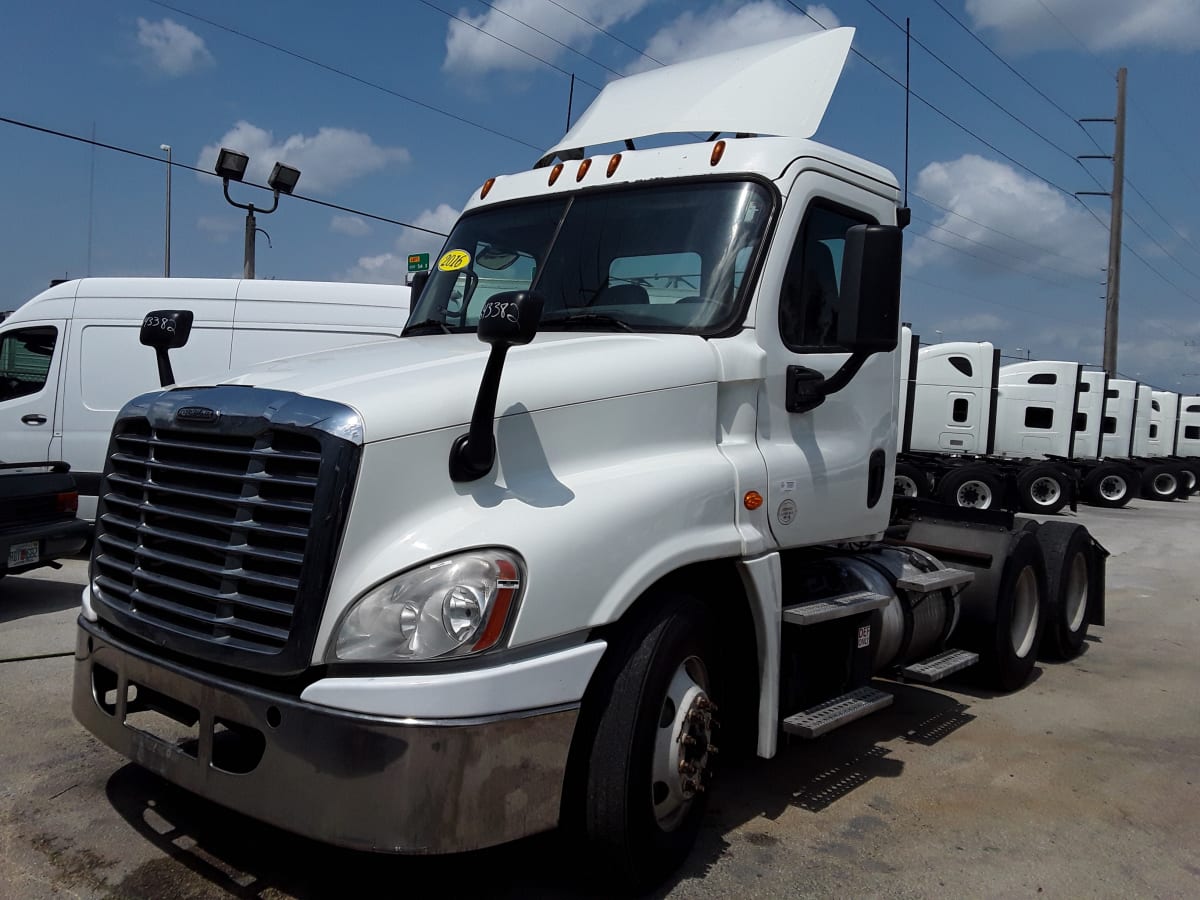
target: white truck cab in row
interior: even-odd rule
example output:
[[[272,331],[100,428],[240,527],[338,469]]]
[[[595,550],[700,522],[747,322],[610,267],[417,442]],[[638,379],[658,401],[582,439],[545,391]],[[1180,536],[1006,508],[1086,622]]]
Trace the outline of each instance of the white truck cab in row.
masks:
[[[919,514],[893,524],[891,491],[896,447],[901,234],[898,183],[886,169],[812,141],[849,51],[853,29],[837,29],[665,67],[611,82],[567,135],[530,170],[487,179],[468,204],[418,295],[402,340],[278,360],[144,394],[123,406],[113,427],[77,644],[74,714],[107,745],[190,790],[275,825],[343,846],[398,853],[448,853],[496,844],[566,823],[590,843],[589,871],[645,887],[683,860],[699,831],[719,745],[774,756],[780,732],[811,739],[892,702],[876,672],[931,682],[977,663],[987,684],[1008,691],[1024,684],[1040,651],[1070,657],[1104,616],[1104,552],[1080,525],[1019,526],[999,515],[977,529]],[[151,316],[142,337],[162,357],[182,343],[186,309]],[[639,148],[648,136],[682,135],[682,143]]]
[[[70,464],[80,492],[80,518],[92,519],[109,436],[117,411],[130,399],[159,383],[153,361],[138,344],[138,330],[146,314],[155,308],[186,306],[196,317],[189,344],[178,353],[177,367],[181,378],[216,376],[265,360],[399,337],[408,316],[409,288],[402,286],[258,280],[175,278],[89,278],[58,283],[24,303],[0,323],[0,462],[62,460]]]

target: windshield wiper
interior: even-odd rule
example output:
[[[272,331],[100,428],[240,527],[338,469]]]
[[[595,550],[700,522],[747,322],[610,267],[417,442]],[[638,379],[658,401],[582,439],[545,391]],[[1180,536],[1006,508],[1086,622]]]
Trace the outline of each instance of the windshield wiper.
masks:
[[[594,313],[579,313],[550,318],[545,318],[539,323],[539,327],[550,325],[606,325],[621,331],[631,332],[635,330],[629,324],[618,318],[609,315]]]
[[[435,319],[427,319],[423,321],[412,325],[406,326],[402,332],[402,336],[408,336],[419,329],[428,328],[436,328],[445,334],[449,334],[453,333],[449,327],[443,321]]]

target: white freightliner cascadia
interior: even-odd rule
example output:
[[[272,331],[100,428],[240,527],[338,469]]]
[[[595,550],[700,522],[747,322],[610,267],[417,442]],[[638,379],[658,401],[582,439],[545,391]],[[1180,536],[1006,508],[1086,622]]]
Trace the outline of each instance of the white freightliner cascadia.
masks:
[[[266,363],[214,383],[178,385],[133,399],[117,417],[101,491],[95,552],[80,619],[74,713],[107,744],[182,786],[256,818],[332,843],[393,853],[446,853],[496,844],[564,824],[589,842],[593,870],[644,887],[683,860],[699,829],[718,743],[774,755],[780,731],[813,738],[892,702],[872,676],[888,672],[931,682],[978,662],[986,684],[1008,691],[1025,683],[1039,651],[1070,658],[1104,616],[1104,551],[1080,525],[1017,526],[1000,515],[981,530],[917,509],[894,521],[891,510],[897,427],[900,237],[896,178],[880,167],[812,141],[852,43],[848,28],[673,65],[610,83],[566,137],[528,171],[489,179],[472,197],[426,282],[414,286],[412,313],[402,339]],[[150,314],[141,331],[170,383],[169,350],[187,343],[187,309]],[[695,132],[710,139],[637,150],[647,136]],[[155,717],[191,729],[191,740],[166,739]]]

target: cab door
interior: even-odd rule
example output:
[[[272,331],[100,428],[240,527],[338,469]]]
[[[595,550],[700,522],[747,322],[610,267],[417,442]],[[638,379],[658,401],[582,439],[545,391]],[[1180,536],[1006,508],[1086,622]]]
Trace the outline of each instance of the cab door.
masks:
[[[758,441],[768,469],[767,500],[771,530],[781,546],[799,546],[877,534],[886,528],[890,507],[896,440],[899,352],[871,355],[847,386],[810,411],[792,411],[797,405],[789,402],[789,377],[833,376],[850,356],[837,342],[837,325],[841,313],[842,259],[847,229],[860,224],[893,224],[895,202],[825,174],[811,170],[800,172],[791,185],[761,281],[754,320],[757,339],[767,357],[767,373],[759,397]]]
[[[65,320],[24,321],[0,333],[0,461],[8,462],[43,461],[48,460],[55,433],[59,377],[65,344]]]

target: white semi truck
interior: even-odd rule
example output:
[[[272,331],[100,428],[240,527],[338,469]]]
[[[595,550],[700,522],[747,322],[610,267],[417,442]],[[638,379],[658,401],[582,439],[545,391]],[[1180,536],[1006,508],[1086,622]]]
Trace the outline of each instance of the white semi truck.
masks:
[[[900,246],[897,181],[882,168],[811,140],[842,69],[854,31],[841,29],[679,64],[610,83],[572,130],[531,170],[488,179],[468,205],[418,296],[403,340],[262,364],[213,384],[179,385],[133,399],[120,413],[112,435],[77,643],[74,713],[91,732],[129,758],[196,793],[274,825],[338,845],[397,853],[447,853],[492,845],[563,825],[587,842],[591,872],[644,886],[678,865],[694,842],[718,749],[774,756],[781,732],[811,739],[892,702],[881,676],[929,682],[976,663],[986,685],[1005,691],[1025,683],[1039,650],[1069,658],[1104,615],[1104,551],[1080,525],[1014,526],[1010,516],[970,514],[972,525],[920,515],[890,524],[897,418]],[[149,316],[143,338],[162,355],[186,341],[186,310]],[[692,132],[712,136],[638,150],[645,136]]]
[[[905,373],[896,491],[903,495],[933,495],[947,503],[980,508],[1007,507],[1033,513],[1054,514],[1080,496],[1093,505],[1120,507],[1139,494],[1159,501],[1186,497],[1195,486],[1194,461],[1176,457],[1178,396],[1123,379],[1108,379],[1103,372],[1084,371],[1082,364],[1063,361],[1026,361],[1000,366],[1000,351],[989,342],[945,342],[917,349],[918,340],[906,330],[902,367]]]

